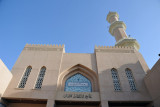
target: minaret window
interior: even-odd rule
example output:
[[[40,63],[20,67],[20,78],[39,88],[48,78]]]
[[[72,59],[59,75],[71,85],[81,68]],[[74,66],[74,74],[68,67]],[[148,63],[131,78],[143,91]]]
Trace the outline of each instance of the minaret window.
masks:
[[[69,92],[92,92],[92,88],[91,81],[87,78],[81,74],[79,73],[76,74],[68,78],[65,83],[65,87],[64,91]]]
[[[125,71],[126,73],[126,75],[128,79],[131,91],[136,91],[137,90],[136,87],[135,83],[131,70],[127,68]]]
[[[22,78],[18,88],[24,88],[28,78],[32,69],[32,67],[31,66],[27,67],[27,68]]]
[[[111,68],[111,72],[114,86],[115,91],[120,91],[121,90],[120,83],[118,76],[118,74],[117,70],[113,68],[112,70]]]
[[[46,71],[46,67],[42,67],[39,74],[35,87],[37,89],[41,89],[44,77]]]

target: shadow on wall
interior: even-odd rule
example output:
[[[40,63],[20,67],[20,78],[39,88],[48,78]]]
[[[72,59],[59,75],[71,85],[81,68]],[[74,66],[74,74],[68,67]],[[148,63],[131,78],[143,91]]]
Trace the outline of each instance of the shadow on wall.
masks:
[[[99,71],[99,83],[101,94],[101,100],[104,101],[146,101],[152,101],[152,100],[146,88],[143,80],[145,76],[145,73],[139,62],[135,62],[137,63],[132,63],[123,65],[118,68],[112,66],[117,70],[120,82],[121,87],[121,91],[118,92],[114,91],[113,78],[112,80],[111,70],[112,68],[108,69],[104,69],[103,71]],[[9,93],[11,92],[4,92],[6,93],[5,97],[3,97],[8,103],[7,107],[13,107],[12,104],[15,103],[23,103],[40,104],[45,105],[44,107],[46,106],[48,100],[52,100],[54,101],[56,97],[57,86],[55,85],[50,85],[46,86],[42,86],[42,89],[18,89],[14,88],[11,94]],[[133,76],[134,77],[137,89],[137,91],[132,92],[130,89],[130,87],[127,76],[126,77],[125,70],[127,68],[131,69]],[[6,90],[9,91],[11,90]],[[22,106],[24,105],[19,105]],[[107,64],[106,67],[107,68]]]
[[[142,67],[140,63],[137,61],[138,62],[134,63],[125,64],[119,67],[113,67],[108,69],[104,69],[103,71],[99,71],[99,79],[101,95],[101,100],[108,101],[152,101],[151,97],[148,93],[147,89],[144,82],[145,72]],[[119,91],[115,91],[111,71],[112,68],[115,68],[117,70],[118,74],[118,76],[120,83],[121,90]],[[134,91],[131,91],[130,85],[125,71],[128,67],[131,71],[135,82],[136,88],[138,90]],[[107,64],[106,67],[107,68]]]
[[[5,100],[6,102],[7,107],[21,107],[22,106],[25,107],[25,105],[23,105],[24,102],[25,104],[27,103],[31,105],[26,106],[26,107],[31,106],[32,107],[32,104],[34,104],[33,107],[36,107],[35,104],[38,104],[37,107],[46,107],[46,105],[49,98],[49,100],[53,100],[53,102],[56,96],[56,86],[55,85],[54,86],[42,86],[42,88],[41,89],[25,89],[25,88],[24,89],[18,89],[18,88],[13,89],[14,91],[13,90],[11,94],[5,94],[5,96],[3,97],[3,100]],[[15,105],[15,103],[20,104],[20,105]],[[5,92],[5,93],[9,93],[9,92]],[[10,91],[10,90],[7,90],[7,91]]]

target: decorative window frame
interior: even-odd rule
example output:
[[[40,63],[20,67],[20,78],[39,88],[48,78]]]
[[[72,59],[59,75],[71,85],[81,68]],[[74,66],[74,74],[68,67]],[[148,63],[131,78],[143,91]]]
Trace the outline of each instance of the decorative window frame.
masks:
[[[31,65],[27,66],[26,66],[24,71],[23,72],[23,73],[20,79],[16,89],[24,89],[27,83],[29,77],[33,68],[32,67]],[[20,88],[20,85],[24,76],[26,72],[26,71],[30,66],[31,68],[31,69],[30,73],[27,78],[26,82],[23,88]]]
[[[67,92],[72,92],[70,91],[65,91],[66,86],[67,84],[65,83],[69,80],[67,79],[73,78],[71,77],[78,75],[82,75],[79,77],[86,78],[86,80],[89,84],[87,85],[91,85],[91,87],[88,87],[92,90],[84,91],[82,92],[92,92],[93,87],[92,87],[92,82],[85,76],[81,73],[77,73],[67,78],[65,82],[64,91]],[[72,91],[75,92],[77,91]],[[83,88],[84,88],[84,87],[83,86]]]
[[[127,77],[130,89],[130,90],[134,92],[135,91],[137,91],[137,87],[134,76],[131,69],[130,68],[126,68],[125,71],[126,77]],[[131,73],[132,77],[132,81],[133,81],[135,86],[135,90],[132,90],[131,86],[129,82],[129,78],[127,76],[126,72],[128,69]]]
[[[64,91],[65,85],[66,80],[72,76],[78,73],[84,76],[89,80],[90,80],[92,87],[92,92],[98,92],[99,90],[98,77],[95,71],[93,71],[85,66],[80,64],[78,64],[65,71],[60,74],[58,80],[57,87],[58,85],[58,90],[60,91]]]
[[[116,68],[112,68],[111,70],[111,74],[113,83],[114,91],[118,92],[121,91],[122,91],[121,83],[120,80],[119,76],[118,71]],[[119,83],[120,90],[116,90],[115,87],[114,78],[113,77],[112,70],[116,70],[115,71],[117,74],[117,79]]]
[[[46,66],[42,66],[39,70],[39,72],[37,76],[37,78],[35,82],[34,87],[33,89],[38,90],[42,89],[42,85],[46,74],[46,70],[47,70]],[[39,76],[41,72],[42,67],[43,68],[45,68],[45,73],[43,77],[43,82],[42,80],[41,88],[36,88],[37,82],[39,78]]]

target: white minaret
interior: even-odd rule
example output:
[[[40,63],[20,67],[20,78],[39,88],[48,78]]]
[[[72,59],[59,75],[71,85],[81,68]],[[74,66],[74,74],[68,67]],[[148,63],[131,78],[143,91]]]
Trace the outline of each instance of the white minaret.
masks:
[[[125,31],[126,30],[126,26],[124,22],[123,21],[119,21],[119,15],[115,12],[109,12],[109,14],[107,16],[107,21],[111,24],[109,30],[109,31],[111,34],[111,35],[115,37],[116,41],[115,47],[116,46],[128,46],[133,47],[137,50],[139,50],[140,47],[137,41],[135,41],[137,40],[129,37],[128,37]]]

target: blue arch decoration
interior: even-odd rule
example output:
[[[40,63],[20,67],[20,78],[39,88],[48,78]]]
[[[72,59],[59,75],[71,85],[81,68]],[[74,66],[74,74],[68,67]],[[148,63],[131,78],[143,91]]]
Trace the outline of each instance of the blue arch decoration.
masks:
[[[66,80],[65,85],[64,91],[69,92],[92,92],[92,85],[90,80],[81,74],[79,73],[76,74],[70,77]]]

